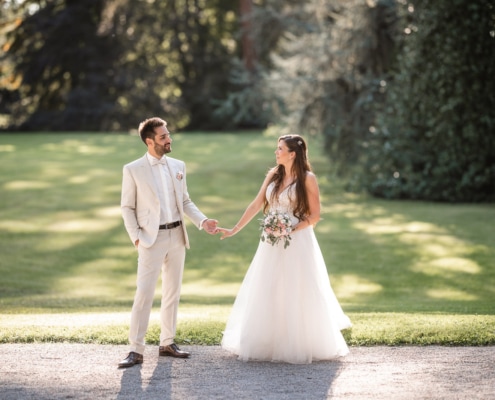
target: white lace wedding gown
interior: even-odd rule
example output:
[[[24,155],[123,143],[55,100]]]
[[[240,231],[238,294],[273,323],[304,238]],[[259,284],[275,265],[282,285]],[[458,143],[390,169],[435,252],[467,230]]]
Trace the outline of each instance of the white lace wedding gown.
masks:
[[[274,245],[260,241],[257,251],[243,281],[225,329],[222,341],[223,348],[239,356],[240,360],[247,361],[251,360],[285,362],[297,364],[306,364],[316,360],[327,360],[346,355],[349,351],[346,343],[340,331],[351,326],[350,320],[344,313],[331,287],[324,260],[312,227],[291,233],[292,240],[285,250],[283,240]],[[270,210],[288,212],[294,225],[299,221],[291,213],[289,196],[294,186],[281,192],[277,204],[270,205]],[[267,190],[268,200],[273,189],[272,183]]]

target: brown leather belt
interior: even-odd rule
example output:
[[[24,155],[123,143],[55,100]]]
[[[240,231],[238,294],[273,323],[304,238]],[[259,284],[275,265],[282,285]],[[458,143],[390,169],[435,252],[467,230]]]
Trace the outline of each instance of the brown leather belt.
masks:
[[[177,221],[172,223],[160,225],[159,227],[160,231],[162,229],[172,229],[177,227],[181,225],[182,223],[181,221]]]

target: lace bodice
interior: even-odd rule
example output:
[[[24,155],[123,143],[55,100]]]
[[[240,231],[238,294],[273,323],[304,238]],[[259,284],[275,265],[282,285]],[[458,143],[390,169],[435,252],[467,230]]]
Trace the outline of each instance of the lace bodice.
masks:
[[[285,213],[289,214],[293,223],[297,223],[298,219],[293,215],[293,209],[291,201],[291,198],[294,199],[296,195],[295,190],[295,184],[290,185],[281,192],[276,200],[272,201],[271,196],[275,186],[274,181],[268,185],[266,192],[266,197],[269,204],[269,211]]]

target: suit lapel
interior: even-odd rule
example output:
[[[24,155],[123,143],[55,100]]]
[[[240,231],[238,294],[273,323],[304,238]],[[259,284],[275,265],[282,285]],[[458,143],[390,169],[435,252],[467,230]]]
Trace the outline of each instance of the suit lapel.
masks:
[[[140,175],[143,183],[144,183],[149,186],[157,197],[158,197],[158,191],[159,189],[155,180],[152,168],[146,154],[142,157],[139,167],[141,173]]]

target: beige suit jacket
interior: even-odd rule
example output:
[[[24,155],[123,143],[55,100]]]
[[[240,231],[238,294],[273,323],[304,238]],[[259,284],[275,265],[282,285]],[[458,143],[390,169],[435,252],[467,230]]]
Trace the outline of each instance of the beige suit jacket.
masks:
[[[150,248],[156,240],[159,231],[160,211],[160,204],[158,194],[158,188],[154,180],[150,164],[146,155],[128,164],[123,167],[123,175],[121,199],[121,207],[124,225],[133,244],[139,239],[140,245]],[[176,200],[182,222],[182,229],[186,248],[189,248],[189,241],[184,221],[184,213],[199,228],[201,228],[201,222],[207,218],[196,206],[189,197],[186,181],[186,167],[184,162],[167,156],[167,163],[173,183]]]

